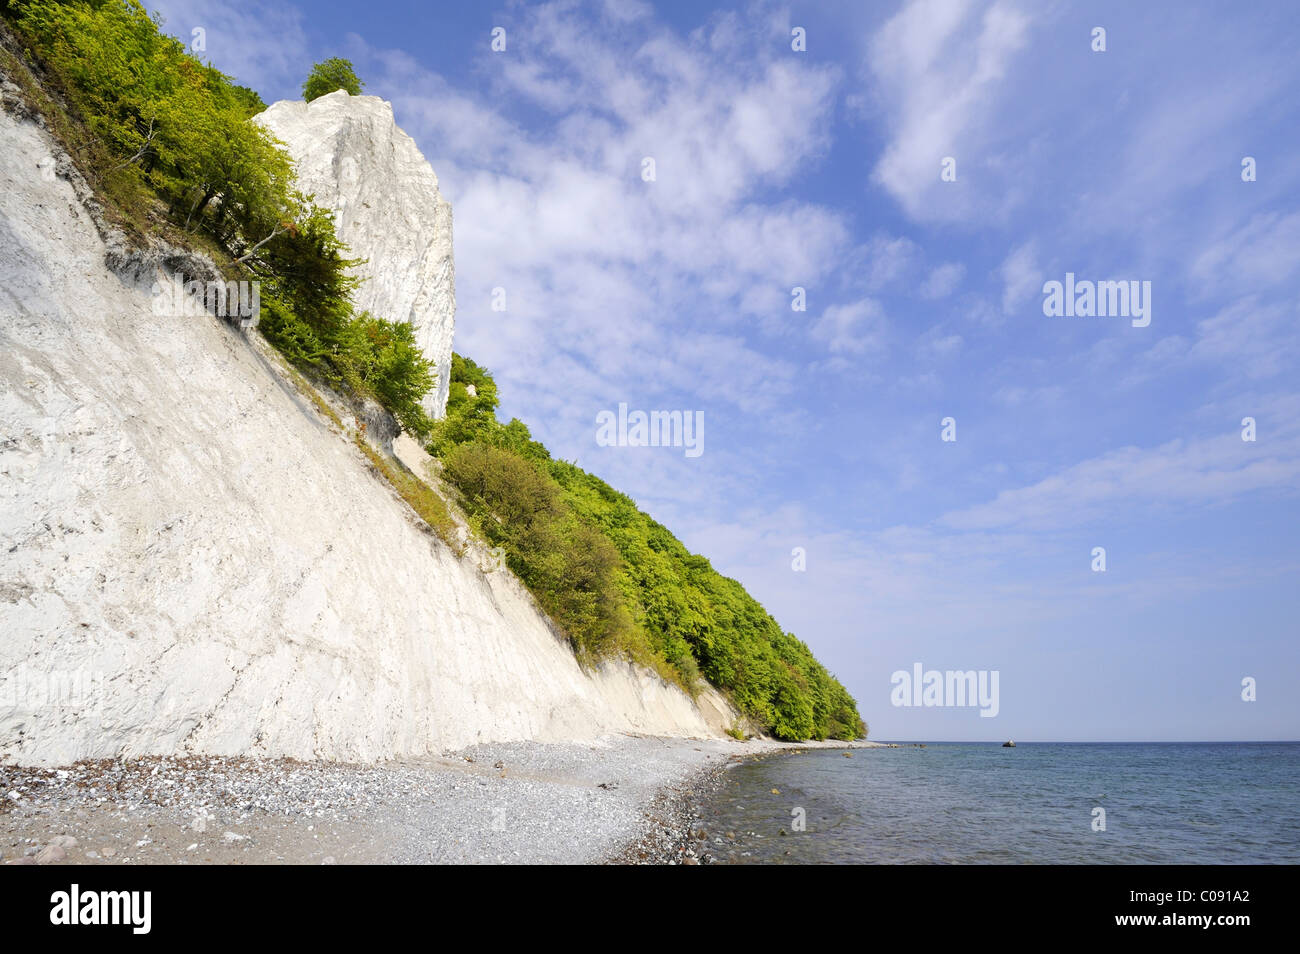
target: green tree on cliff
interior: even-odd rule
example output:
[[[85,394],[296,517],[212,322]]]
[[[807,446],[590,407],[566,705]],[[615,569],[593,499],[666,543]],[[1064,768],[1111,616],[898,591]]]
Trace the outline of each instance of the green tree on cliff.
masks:
[[[346,90],[350,95],[360,95],[364,84],[356,75],[352,63],[345,59],[333,57],[315,65],[303,86],[304,99],[309,102],[340,89]]]

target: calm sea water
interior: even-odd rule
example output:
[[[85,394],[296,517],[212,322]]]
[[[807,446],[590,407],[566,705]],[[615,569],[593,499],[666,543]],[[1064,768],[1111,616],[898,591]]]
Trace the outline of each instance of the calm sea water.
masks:
[[[1020,744],[1010,750],[996,744],[927,743],[925,748],[855,750],[848,759],[838,750],[826,750],[748,761],[730,769],[720,791],[703,804],[704,825],[715,857],[737,863],[1045,863],[1118,864],[1299,863],[1300,859],[1300,743]],[[1094,808],[1104,808],[1106,831],[1093,831]],[[796,831],[794,808],[803,808],[807,830]]]

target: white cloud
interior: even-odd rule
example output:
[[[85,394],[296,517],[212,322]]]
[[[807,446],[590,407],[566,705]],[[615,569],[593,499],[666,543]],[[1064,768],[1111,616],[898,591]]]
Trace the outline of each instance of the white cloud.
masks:
[[[886,346],[886,318],[878,302],[868,298],[848,304],[839,304],[828,307],[811,329],[814,339],[824,343],[832,354],[853,354],[858,355],[883,351]]]
[[[1215,294],[1227,289],[1244,290],[1256,293],[1286,281],[1300,269],[1300,212],[1285,214],[1271,212],[1256,214],[1243,226],[1215,241],[1197,256],[1191,267],[1191,274],[1202,286],[1205,294]]]
[[[1262,302],[1257,296],[1250,296],[1223,309],[1210,318],[1198,322],[1196,340],[1189,353],[1193,359],[1218,366],[1228,378],[1264,378],[1294,370],[1300,355],[1300,309],[1294,299],[1274,302]]]
[[[1028,40],[1029,18],[1008,0],[979,4],[964,0],[911,0],[879,30],[871,45],[868,65],[883,101],[891,136],[872,176],[898,200],[909,215],[921,219],[954,219],[970,215],[977,205],[963,184],[980,165],[986,140],[982,126],[1011,60]],[[940,181],[940,162],[947,156],[957,160],[957,182]]]
[[[993,400],[1002,405],[1009,407],[1029,406],[1038,409],[1054,404],[1060,400],[1065,393],[1064,389],[1058,386],[1030,387],[1019,385],[1002,385],[992,395]]]
[[[1003,282],[1002,311],[1009,314],[1020,309],[1033,294],[1041,291],[1043,280],[1042,272],[1037,265],[1035,244],[1031,241],[1020,246],[1010,253],[1000,267],[1000,276]]]
[[[923,298],[932,300],[943,298],[951,294],[961,282],[965,274],[965,266],[960,263],[946,263],[931,270],[920,289],[920,293]]]
[[[1034,484],[1002,492],[992,501],[945,514],[939,523],[956,530],[1008,530],[1039,531],[1083,526],[1129,507],[1154,508],[1222,504],[1255,491],[1290,492],[1300,483],[1300,441],[1294,428],[1264,444],[1243,442],[1232,421],[1227,421],[1223,436],[1189,440],[1177,439],[1151,449],[1128,447],[1076,464]]]
[[[938,326],[934,326],[919,338],[917,351],[918,357],[923,361],[933,361],[949,358],[957,354],[961,349],[964,343],[964,339],[960,334],[948,333]]]
[[[901,279],[915,268],[921,257],[921,248],[909,238],[878,234],[854,251],[855,261],[854,272],[861,275],[863,284],[868,291],[876,292]]]

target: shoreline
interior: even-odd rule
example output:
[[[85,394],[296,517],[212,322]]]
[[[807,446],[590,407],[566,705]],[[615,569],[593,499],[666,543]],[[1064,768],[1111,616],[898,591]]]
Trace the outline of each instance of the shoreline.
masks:
[[[746,759],[819,748],[871,748],[875,742],[794,743],[615,735],[588,743],[487,743],[436,757],[365,764],[203,756],[156,756],[85,761],[53,769],[0,765],[0,864],[167,864],[680,863],[689,858],[693,804],[729,767]]]
[[[706,763],[686,782],[676,786],[667,786],[658,793],[646,812],[645,829],[604,863],[610,865],[692,865],[717,863],[711,850],[713,834],[705,828],[699,809],[701,801],[720,787],[728,771],[745,762],[818,750],[834,751],[850,749],[899,748],[899,744],[883,743],[866,740],[834,740],[794,743],[768,739],[751,739],[734,745],[752,747],[729,753],[725,757]]]

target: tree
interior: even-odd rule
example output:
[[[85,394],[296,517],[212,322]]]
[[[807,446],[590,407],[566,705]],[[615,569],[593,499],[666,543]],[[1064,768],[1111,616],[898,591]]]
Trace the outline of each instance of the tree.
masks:
[[[360,95],[364,84],[356,75],[350,61],[341,58],[333,57],[315,65],[303,86],[303,95],[307,102],[341,89],[345,90],[351,95]]]
[[[415,341],[413,328],[409,323],[388,321],[363,312],[354,319],[339,337],[339,344],[346,352],[354,367],[360,388],[372,391],[382,404],[391,411],[408,434],[426,437],[433,424],[422,408],[421,400],[434,387],[436,375],[433,365],[421,352]]]

